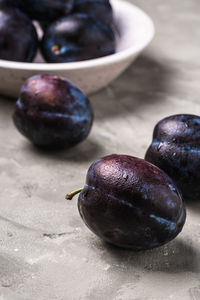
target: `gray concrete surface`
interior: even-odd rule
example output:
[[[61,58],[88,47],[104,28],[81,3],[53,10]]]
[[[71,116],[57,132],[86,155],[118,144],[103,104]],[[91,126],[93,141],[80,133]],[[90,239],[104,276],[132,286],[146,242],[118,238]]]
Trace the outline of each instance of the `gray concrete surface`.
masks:
[[[191,113],[200,114],[200,0],[134,0],[133,2],[142,8],[153,17],[157,30],[156,38],[151,45],[128,71],[106,89],[91,97],[96,116],[94,127],[88,140],[72,150],[58,153],[42,153],[31,146],[14,128],[12,122],[13,101],[0,98],[0,300],[162,300],[200,300],[200,203],[188,204],[187,223],[178,238],[165,246],[151,251],[137,253],[115,249],[104,244],[85,227],[78,214],[76,199],[71,202],[64,201],[64,194],[83,185],[87,169],[91,162],[100,156],[112,153],[125,153],[143,157],[146,149],[151,140],[152,130],[156,122],[167,115],[178,113]]]

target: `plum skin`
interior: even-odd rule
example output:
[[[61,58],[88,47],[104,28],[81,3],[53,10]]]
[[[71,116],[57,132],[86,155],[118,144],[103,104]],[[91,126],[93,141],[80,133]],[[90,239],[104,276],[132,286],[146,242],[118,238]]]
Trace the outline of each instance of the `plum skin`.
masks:
[[[10,5],[16,6],[25,13],[32,19],[40,21],[51,22],[59,18],[69,14],[72,11],[74,3],[74,0],[3,0],[6,2]]]
[[[112,7],[109,0],[75,0],[73,12],[76,13],[83,13],[93,17],[101,20],[108,24],[112,24],[113,22],[113,14]]]
[[[13,61],[28,62],[32,62],[36,54],[37,49],[38,45],[38,39],[36,30],[31,21],[27,16],[17,9],[10,6],[0,5],[0,37],[1,35],[0,44],[0,59],[8,60]]]
[[[146,152],[145,159],[163,169],[174,181],[182,193],[184,200],[200,200],[200,171],[200,117],[195,115],[183,114],[173,115],[163,119],[155,126],[152,143]]]
[[[106,24],[96,19],[90,17],[85,14],[74,14],[64,18],[60,19],[56,22],[52,23],[45,33],[41,45],[41,50],[44,57],[47,62],[54,63],[73,62],[86,60],[101,57],[115,53],[115,44],[116,44],[114,31]]]
[[[78,208],[81,216],[86,225],[98,236],[105,241],[123,248],[130,248],[134,250],[145,250],[160,246],[175,238],[180,232],[185,222],[186,215],[185,206],[178,191],[173,182],[164,172],[155,166],[141,159],[125,155],[118,155],[114,154],[98,160],[92,164],[88,171],[85,185],[78,199]]]
[[[88,99],[78,88],[66,79],[58,76],[42,75],[37,75],[30,78],[24,85],[21,90],[20,96],[16,104],[13,119],[15,125],[18,130],[34,144],[41,147],[49,149],[69,148],[83,141],[89,135],[93,120],[93,113]]]
[[[0,4],[4,4],[8,6],[13,6],[11,7],[19,8],[22,4],[24,0],[0,0]]]
[[[72,12],[69,13],[72,14],[86,14],[86,15],[100,20],[109,25],[112,29],[116,31],[114,24],[113,12],[112,7],[109,1],[110,0],[75,0]],[[47,30],[51,23],[48,20],[44,21],[44,20],[40,22],[40,24],[44,32]]]

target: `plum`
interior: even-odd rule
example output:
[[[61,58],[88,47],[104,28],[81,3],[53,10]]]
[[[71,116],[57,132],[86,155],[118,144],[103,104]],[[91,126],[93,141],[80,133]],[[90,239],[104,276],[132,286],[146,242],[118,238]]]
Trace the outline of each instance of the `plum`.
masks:
[[[182,193],[184,200],[200,200],[200,128],[200,117],[195,115],[181,114],[167,117],[162,120],[155,126],[152,143],[146,153],[145,159],[162,169],[172,178]]]
[[[78,13],[84,13],[93,17],[100,19],[106,23],[108,24],[112,24],[113,22],[113,16],[112,7],[109,0],[75,0],[74,4],[74,8],[73,12]]]
[[[0,7],[0,59],[15,61],[26,62],[31,62],[35,57],[38,45],[38,39],[36,31],[31,21],[27,16],[17,9],[12,7],[1,4]]]
[[[46,21],[48,22],[44,21],[40,21],[39,23],[41,28],[43,32],[47,32],[46,31],[51,24],[53,22],[50,22]]]
[[[74,2],[74,0],[27,0],[23,0],[18,7],[22,10],[27,14],[28,14],[30,18],[40,21],[51,22],[63,16],[65,16],[69,14],[72,10]],[[7,1],[11,1],[13,0],[9,0]]]
[[[92,109],[86,96],[74,85],[66,79],[58,76],[42,75],[36,75],[27,80],[27,82],[23,85],[19,99],[16,104],[13,119],[15,125],[20,132],[37,146],[48,148],[60,148],[73,146],[84,140],[88,135],[92,125],[93,117]]]
[[[24,0],[0,0],[0,5],[3,4],[14,7],[19,8],[22,4]]]
[[[87,174],[86,183],[79,196],[78,203],[79,212],[86,225],[98,236],[105,241],[120,247],[127,248],[131,248],[135,250],[142,250],[149,249],[163,245],[176,237],[180,232],[185,222],[186,215],[185,206],[179,193],[171,178],[160,169],[144,160],[130,156],[113,154],[102,158],[94,162],[89,169]],[[67,199],[71,199],[79,190],[66,196]]]
[[[68,62],[72,62],[86,60],[100,57],[108,55],[113,54],[115,50],[115,36],[114,32],[108,25],[103,22],[94,19],[84,14],[75,14],[59,20],[53,23],[47,30],[44,35],[41,48],[43,55],[47,62],[56,63]]]

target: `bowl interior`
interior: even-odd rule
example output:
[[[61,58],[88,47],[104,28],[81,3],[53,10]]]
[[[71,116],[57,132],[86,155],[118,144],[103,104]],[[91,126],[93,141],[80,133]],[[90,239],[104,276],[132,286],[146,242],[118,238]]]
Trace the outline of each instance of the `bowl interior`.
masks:
[[[154,27],[152,22],[150,18],[140,9],[132,4],[125,1],[114,0],[110,2],[112,2],[113,6],[115,23],[119,32],[119,38],[117,42],[117,47],[116,51],[117,53],[128,50],[132,49],[132,51],[144,48],[148,44],[152,38],[154,34]]]

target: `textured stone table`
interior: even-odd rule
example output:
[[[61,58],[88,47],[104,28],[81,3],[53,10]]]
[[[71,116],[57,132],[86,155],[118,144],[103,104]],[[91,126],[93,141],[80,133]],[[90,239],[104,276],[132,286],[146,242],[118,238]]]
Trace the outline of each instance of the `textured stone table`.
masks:
[[[85,227],[79,216],[75,199],[71,202],[64,201],[65,193],[84,185],[86,171],[91,162],[100,156],[112,153],[125,153],[143,157],[146,149],[151,140],[152,130],[156,122],[167,115],[177,113],[200,113],[200,0],[136,0],[132,1],[142,8],[153,17],[157,30],[156,38],[151,45],[136,62],[122,76],[106,89],[91,97],[96,116],[94,127],[88,140],[72,150],[58,153],[44,153],[33,148],[14,128],[11,119],[13,101],[1,98],[0,103],[0,262],[0,300],[162,300],[200,300],[200,203],[188,204],[188,218],[183,231],[176,240],[163,247],[152,251],[136,253],[129,251],[122,251],[104,244]]]

